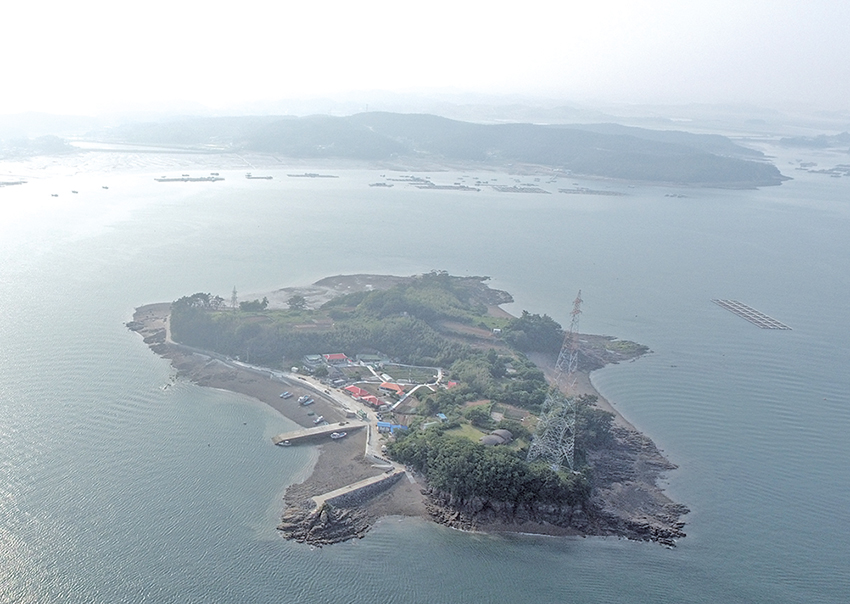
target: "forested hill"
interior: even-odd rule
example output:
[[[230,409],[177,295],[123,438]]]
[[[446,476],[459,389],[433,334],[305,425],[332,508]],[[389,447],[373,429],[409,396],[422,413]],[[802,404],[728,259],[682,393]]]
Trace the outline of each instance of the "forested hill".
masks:
[[[497,167],[512,164],[532,164],[566,171],[573,174],[641,181],[725,187],[774,185],[786,180],[772,164],[762,161],[760,153],[740,146],[725,137],[669,131],[657,131],[606,124],[589,125],[481,124],[457,121],[432,115],[371,112],[344,117],[321,116],[295,117],[195,118],[165,123],[135,124],[113,129],[104,134],[109,138],[128,142],[167,145],[216,145],[223,148],[268,152],[298,158],[334,158],[376,161],[422,160],[447,164],[471,163]]]

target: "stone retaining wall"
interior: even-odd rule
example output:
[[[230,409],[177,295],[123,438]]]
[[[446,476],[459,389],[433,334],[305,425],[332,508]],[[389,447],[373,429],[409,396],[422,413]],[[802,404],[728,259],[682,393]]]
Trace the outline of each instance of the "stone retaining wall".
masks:
[[[404,472],[395,472],[387,475],[382,481],[369,484],[357,489],[337,496],[325,501],[326,504],[339,507],[355,507],[364,503],[379,493],[387,489],[396,483],[404,476]]]

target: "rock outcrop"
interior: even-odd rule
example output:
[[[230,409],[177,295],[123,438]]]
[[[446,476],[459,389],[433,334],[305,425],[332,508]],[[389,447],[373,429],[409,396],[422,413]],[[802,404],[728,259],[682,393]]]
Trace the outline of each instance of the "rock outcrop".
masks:
[[[677,538],[685,537],[680,517],[688,512],[687,508],[670,500],[655,484],[664,471],[675,469],[675,465],[666,460],[649,438],[633,430],[614,427],[611,445],[590,452],[588,462],[592,469],[592,488],[590,500],[578,505],[514,505],[506,502],[477,498],[460,501],[454,500],[447,494],[432,489],[427,491],[427,508],[434,521],[457,529],[486,531],[505,530],[535,533],[594,536],[615,536],[635,540],[656,542],[673,547]]]
[[[374,521],[365,509],[355,508],[338,508],[326,503],[321,509],[306,509],[302,507],[293,507],[287,508],[277,528],[285,538],[308,544],[319,546],[335,543],[355,538],[362,538],[371,527]]]

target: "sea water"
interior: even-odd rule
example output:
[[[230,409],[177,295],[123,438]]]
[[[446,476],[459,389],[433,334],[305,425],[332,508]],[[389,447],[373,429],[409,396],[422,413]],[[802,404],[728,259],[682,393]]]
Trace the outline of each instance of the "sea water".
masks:
[[[214,183],[156,183],[168,162],[153,156],[92,155],[21,168],[29,183],[0,190],[0,603],[167,602],[711,602],[846,602],[850,593],[850,505],[850,369],[848,299],[850,295],[850,181],[791,170],[784,155],[776,163],[795,179],[778,187],[741,191],[636,186],[562,178],[544,194],[420,190],[405,184],[369,188],[385,170],[329,169],[338,179],[287,178],[301,169],[268,169],[274,180],[245,180],[241,168],[220,169],[226,181]],[[411,518],[383,518],[365,538],[320,549],[282,540],[274,529],[286,485],[303,479],[317,456],[316,448],[274,448],[269,437],[292,424],[252,398],[172,380],[173,370],[124,327],[136,306],[206,290],[228,298],[233,287],[245,295],[349,273],[414,274],[434,269],[492,277],[491,286],[511,291],[516,301],[507,310],[547,313],[567,325],[576,291],[582,290],[581,330],[636,340],[654,351],[639,360],[594,372],[596,387],[679,467],[663,481],[669,496],[691,508],[685,537],[675,549],[611,538],[558,538],[467,534]],[[792,326],[792,331],[761,330],[711,303],[712,298],[736,298]],[[515,175],[474,171],[429,174],[439,184],[477,176],[514,185]],[[574,184],[623,192],[623,196],[561,195]]]

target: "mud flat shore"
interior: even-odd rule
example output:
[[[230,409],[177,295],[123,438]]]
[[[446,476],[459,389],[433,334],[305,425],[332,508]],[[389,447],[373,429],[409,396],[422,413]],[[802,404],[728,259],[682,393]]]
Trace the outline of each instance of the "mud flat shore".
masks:
[[[606,447],[589,452],[588,459],[592,467],[592,497],[582,506],[537,506],[533,508],[515,508],[492,501],[470,500],[459,506],[429,488],[423,476],[408,472],[390,484],[340,505],[316,506],[311,498],[386,472],[388,467],[364,456],[369,430],[359,430],[342,439],[321,443],[319,457],[308,479],[288,487],[284,496],[284,511],[278,528],[286,538],[319,546],[365,535],[378,519],[385,516],[418,516],[461,530],[572,536],[613,536],[674,546],[676,540],[684,536],[682,517],[689,509],[667,497],[657,483],[666,472],[675,469],[649,438],[638,431],[595,390],[589,378],[590,372],[607,364],[637,358],[646,350],[617,355],[606,354],[604,343],[614,338],[582,335],[588,345],[576,382],[558,385],[569,394],[597,396],[596,406],[614,414],[613,439]],[[251,368],[211,352],[194,349],[172,342],[169,336],[169,302],[138,307],[127,327],[140,335],[153,352],[169,360],[179,376],[201,385],[241,393],[262,401],[302,427],[314,425],[309,412],[324,416],[329,422],[347,421],[344,407],[334,398],[335,393],[305,379],[289,374],[284,378],[271,372]],[[360,287],[392,286],[397,278],[358,275],[343,279],[344,286],[315,285],[325,298],[328,289],[349,292]],[[551,381],[554,374],[555,358],[539,355],[529,355]],[[309,409],[279,397],[284,389],[296,397],[307,393],[316,401]],[[490,314],[503,310],[495,305]]]

